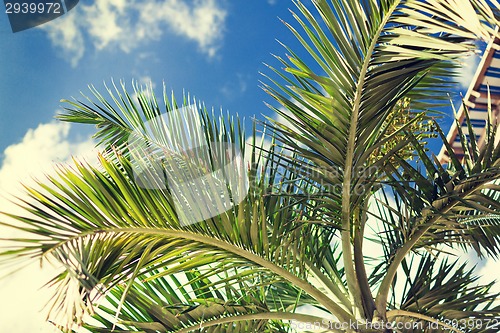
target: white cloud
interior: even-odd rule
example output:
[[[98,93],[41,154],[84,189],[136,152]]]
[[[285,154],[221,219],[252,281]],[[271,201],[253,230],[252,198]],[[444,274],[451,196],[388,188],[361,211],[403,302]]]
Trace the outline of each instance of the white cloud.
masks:
[[[0,169],[0,189],[6,190],[10,191],[18,187],[18,181],[29,182],[32,175],[39,175],[50,170],[55,162],[61,162],[66,161],[72,156],[81,156],[85,153],[87,159],[94,145],[90,140],[79,142],[70,142],[68,138],[71,127],[69,123],[54,123],[41,124],[35,129],[29,129],[25,135],[21,142],[12,145],[6,148],[4,152],[4,159]]]
[[[4,152],[4,159],[0,167],[0,211],[12,213],[23,213],[20,209],[6,199],[16,195],[22,195],[20,181],[28,185],[33,183],[33,176],[42,179],[43,175],[53,169],[54,163],[67,161],[73,156],[83,156],[89,163],[94,163],[97,154],[93,149],[94,143],[90,140],[71,141],[69,137],[71,125],[67,123],[48,123],[41,124],[35,129],[28,130],[21,142],[9,146]],[[47,333],[59,332],[45,321],[46,312],[41,311],[48,301],[52,291],[47,288],[42,288],[54,274],[54,268],[46,266],[42,269],[35,263],[9,277],[1,278],[11,270],[6,267],[0,267],[0,293],[2,301],[0,303],[0,315],[2,331],[14,333],[34,332]],[[0,226],[0,237],[5,238],[18,236],[20,232]],[[8,244],[0,241],[0,248]],[[5,216],[1,219],[5,223]]]
[[[271,148],[272,141],[267,137],[259,137],[257,134],[256,141],[256,148],[254,152],[254,157],[257,161],[260,155],[262,159],[266,159],[268,154],[267,155],[267,151]],[[244,162],[245,160],[245,166],[249,166],[252,160],[252,148],[253,150],[252,143],[253,139],[250,135],[246,140]],[[264,163],[260,164],[264,166]]]
[[[486,257],[480,258],[475,251],[471,249],[466,252],[464,250],[460,249],[457,254],[461,261],[467,263],[467,269],[474,269],[474,275],[479,277],[477,283],[483,285],[487,285],[491,283],[491,282],[495,282],[490,291],[490,292],[495,293],[493,292],[500,293],[500,280],[497,274],[492,274],[492,272],[500,272],[500,260],[496,260],[491,257]],[[496,301],[496,305],[500,305],[500,299]],[[485,254],[485,251],[482,253]]]
[[[243,94],[247,91],[248,87],[248,82],[252,80],[252,76],[248,74],[236,73],[235,77],[224,84],[219,90],[225,97],[227,99],[233,99]]]
[[[468,89],[474,77],[478,67],[481,57],[479,54],[472,53],[464,59],[462,63],[462,69],[460,70],[460,74],[457,78],[458,84],[459,82],[463,89]]]
[[[82,32],[79,27],[79,23],[77,20],[77,15],[68,14],[59,19],[55,22],[51,24],[46,24],[41,26],[47,33],[49,38],[56,47],[62,51],[62,57],[65,58],[74,67],[76,66],[84,54],[84,40]]]
[[[491,292],[500,293],[500,281],[498,276],[498,272],[500,272],[500,260],[495,260],[491,258],[485,259],[485,261],[483,266],[479,269],[477,275],[480,276],[479,282],[483,284],[488,284],[494,281],[494,279],[496,283],[492,287]],[[497,305],[500,302],[500,301],[497,301]]]
[[[156,88],[156,84],[153,82],[152,78],[148,75],[142,75],[144,76],[140,76],[137,81],[139,85],[143,85],[150,86],[151,84],[152,88]]]
[[[193,1],[177,0],[134,0],[130,1],[120,0],[100,0],[91,5],[80,4],[67,14],[55,21],[41,26],[42,29],[47,31],[50,39],[54,45],[63,51],[65,56],[71,57],[70,61],[72,65],[76,65],[83,55],[85,48],[85,41],[88,37],[96,50],[102,50],[112,48],[119,48],[124,52],[128,52],[153,40],[159,40],[166,30],[197,43],[200,51],[211,57],[215,55],[223,36],[225,20],[227,13],[215,0],[197,0]]]
[[[202,51],[206,53],[210,56],[214,56],[217,49],[217,41],[222,37],[224,21],[227,13],[219,7],[218,7],[215,0],[195,1],[195,6],[189,6],[185,2],[178,0],[170,0],[159,3],[155,1],[150,1],[136,5],[140,15],[139,21],[144,24],[137,26],[137,36],[141,38],[158,39],[162,32],[162,26],[166,25],[178,35],[187,37],[197,42]]]
[[[156,85],[152,79],[149,75],[141,75],[143,76],[138,76],[138,78],[136,82],[138,85],[139,89],[146,97],[150,99],[153,97],[152,94],[155,90],[156,89]],[[134,91],[132,95],[132,100],[137,101],[138,99],[138,93]]]
[[[116,42],[125,37],[123,33],[126,33],[127,26],[130,26],[130,20],[128,19],[124,0],[108,0],[104,1],[96,1],[94,5],[88,6],[82,6],[83,17],[85,18],[88,34],[93,38],[94,46],[99,50],[104,49],[113,42]]]

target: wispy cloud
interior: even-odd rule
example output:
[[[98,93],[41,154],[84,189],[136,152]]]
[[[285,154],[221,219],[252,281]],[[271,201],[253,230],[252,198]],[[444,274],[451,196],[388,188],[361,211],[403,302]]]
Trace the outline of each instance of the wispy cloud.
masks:
[[[494,281],[496,282],[492,287],[491,293],[500,293],[500,281],[495,273],[492,277],[492,272],[500,272],[500,262],[492,258],[487,258],[483,263],[483,268],[479,269],[478,276],[480,276],[479,283],[488,284]]]
[[[56,22],[40,26],[47,32],[49,38],[54,46],[63,53],[61,57],[65,58],[74,67],[76,66],[84,54],[84,40],[82,32],[79,27],[79,22],[77,22],[77,16],[72,13],[64,16]]]
[[[252,78],[252,76],[248,74],[236,73],[235,77],[224,84],[219,90],[223,94],[226,99],[230,99],[235,98],[240,95],[245,93],[247,91],[249,82]]]
[[[460,84],[463,89],[467,89],[470,85],[474,77],[478,67],[478,65],[481,59],[481,56],[477,54],[472,54],[465,58],[462,63],[462,68],[460,74],[457,78],[457,80]]]
[[[54,163],[67,161],[73,156],[79,156],[83,153],[92,150],[93,144],[90,140],[86,141],[75,142],[69,141],[70,123],[55,123],[40,124],[37,128],[28,130],[21,142],[13,144],[7,147],[4,152],[4,158],[0,170],[0,189],[15,189],[20,180],[29,182],[31,175],[39,176],[45,172],[51,170]]]
[[[112,48],[117,48],[124,52],[129,52],[152,41],[158,40],[167,32],[184,37],[196,43],[200,52],[210,57],[215,56],[222,40],[227,12],[216,0],[197,0],[193,1],[179,0],[100,0],[91,5],[80,4],[73,10],[57,20],[41,26],[47,33],[54,46],[61,50],[74,67],[83,57],[87,39],[97,51]]]

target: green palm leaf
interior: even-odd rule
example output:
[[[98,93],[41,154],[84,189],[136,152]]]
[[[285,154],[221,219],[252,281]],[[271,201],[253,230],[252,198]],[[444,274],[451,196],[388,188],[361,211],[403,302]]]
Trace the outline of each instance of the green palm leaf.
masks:
[[[224,289],[226,285],[247,283],[265,286],[277,283],[290,283],[327,309],[345,320],[350,316],[350,304],[345,297],[341,306],[307,282],[305,267],[302,259],[307,257],[306,253],[315,251],[322,244],[310,239],[310,235],[316,233],[317,226],[300,223],[301,216],[286,197],[265,196],[276,179],[258,173],[260,165],[250,165],[249,174],[253,175],[250,191],[243,201],[224,213],[193,225],[181,225],[169,188],[148,189],[134,181],[134,166],[127,156],[117,152],[128,147],[119,140],[111,139],[102,142],[110,148],[100,159],[101,169],[77,162],[73,168],[61,166],[55,176],[48,176],[49,184],[39,182],[37,187],[27,189],[30,198],[38,202],[38,207],[23,200],[19,203],[31,216],[6,215],[24,222],[22,229],[34,235],[31,246],[17,245],[6,255],[19,257],[54,259],[66,269],[52,281],[58,288],[53,301],[54,311],[59,312],[69,308],[70,317],[66,320],[79,322],[96,295],[106,293],[122,283],[126,285],[121,297],[125,300],[135,278],[156,270],[150,280],[191,270],[204,271],[198,279],[209,279],[213,288]],[[237,142],[236,132],[211,122],[205,112],[205,132],[213,134],[205,140],[227,140]],[[264,169],[279,161],[279,157],[274,158],[272,149],[268,158],[257,157]],[[79,286],[77,297],[67,292],[74,283]],[[239,143],[245,149],[242,139]],[[112,146],[118,142],[120,147]]]
[[[477,278],[473,273],[473,269],[467,271],[466,264],[460,264],[456,261],[451,263],[446,260],[442,260],[438,267],[438,259],[428,254],[417,260],[418,264],[410,261],[406,262],[402,266],[407,277],[402,299],[399,307],[402,311],[396,310],[388,313],[396,320],[411,321],[419,316],[412,316],[412,314],[424,314],[436,320],[434,326],[424,321],[416,321],[421,323],[420,327],[424,327],[423,332],[442,332],[451,331],[445,325],[447,324],[462,332],[494,332],[498,330],[497,319],[500,313],[500,307],[494,305],[494,301],[500,296],[491,292],[493,284],[485,285],[477,285]],[[422,332],[417,324],[414,329],[408,329],[407,332]],[[438,325],[436,321],[440,321],[444,325]],[[418,267],[412,272],[412,267]]]
[[[419,97],[418,103],[411,106],[417,111],[424,109],[438,96],[445,97],[442,82],[448,75],[444,70],[453,66],[452,61],[475,49],[473,42],[478,38],[489,39],[497,22],[496,13],[500,7],[495,1],[493,8],[485,1],[379,1],[354,2],[345,0],[333,1],[320,0],[311,2],[316,15],[300,1],[295,2],[299,14],[292,13],[301,31],[286,24],[314,62],[309,66],[289,48],[288,61],[278,57],[289,76],[278,73],[283,81],[271,79],[273,86],[265,84],[264,89],[294,117],[287,117],[293,127],[274,124],[276,131],[283,133],[280,137],[285,144],[294,148],[307,162],[303,164],[308,177],[314,175],[318,169],[337,171],[332,177],[324,177],[322,187],[341,185],[341,192],[333,196],[329,193],[322,198],[332,212],[338,212],[338,220],[342,229],[342,248],[349,289],[357,303],[357,309],[371,314],[374,309],[366,277],[358,259],[358,271],[354,266],[351,238],[354,231],[355,207],[362,207],[371,193],[375,182],[385,176],[385,172],[358,172],[375,166],[375,171],[385,164],[392,151],[376,161],[370,160],[370,152],[383,147],[385,133],[382,127],[393,109],[403,97]],[[410,142],[403,140],[396,149],[400,149]],[[424,90],[428,95],[428,99],[421,95]],[[364,287],[356,287],[356,280]],[[318,168],[311,168],[310,161]]]
[[[135,85],[133,94],[122,88],[109,89],[107,98],[91,87],[92,97],[70,102],[60,120],[96,125],[98,144],[103,150],[97,167],[75,160],[73,166],[58,166],[56,174],[25,189],[28,196],[16,199],[25,215],[3,214],[22,223],[0,222],[24,231],[29,236],[11,240],[13,245],[1,254],[4,262],[40,259],[54,262],[62,267],[50,283],[56,288],[51,310],[61,316],[53,319],[69,331],[74,323],[96,332],[243,332],[287,332],[295,330],[287,321],[321,321],[317,316],[298,313],[304,304],[333,315],[339,324],[419,320],[439,324],[435,331],[458,330],[445,323],[449,319],[477,317],[483,321],[499,314],[487,287],[474,287],[475,279],[464,267],[444,261],[439,267],[429,255],[422,258],[414,278],[409,255],[423,249],[444,252],[443,244],[468,248],[497,257],[499,250],[500,145],[496,141],[497,123],[490,112],[483,146],[459,132],[466,159],[460,161],[431,115],[446,99],[460,58],[476,49],[475,40],[496,37],[500,5],[494,0],[383,0],[379,1],[313,0],[310,6],[297,1],[296,28],[286,23],[313,62],[308,63],[287,47],[288,58],[276,57],[285,68],[285,74],[269,66],[276,75],[262,86],[283,108],[271,106],[286,122],[273,121],[265,127],[272,144],[267,149],[264,136],[259,145],[255,127],[248,143],[240,119],[216,115],[186,96],[181,104],[164,94],[164,105],[159,104],[152,90]],[[374,217],[384,227],[379,239],[386,259],[368,275],[364,239]],[[437,134],[443,141],[452,162],[444,167],[428,151],[426,141]],[[395,285],[397,274],[409,282],[397,305]],[[466,110],[466,126],[473,127]],[[250,155],[250,162],[234,158]],[[379,212],[369,209],[375,200]],[[225,167],[236,161],[233,170]]]

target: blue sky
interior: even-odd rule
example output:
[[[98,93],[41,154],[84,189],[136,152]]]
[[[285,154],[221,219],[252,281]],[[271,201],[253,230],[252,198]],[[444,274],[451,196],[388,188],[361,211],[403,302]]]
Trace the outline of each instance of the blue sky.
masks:
[[[181,98],[183,91],[189,92],[208,106],[244,115],[249,125],[252,117],[262,118],[261,114],[272,115],[262,101],[273,102],[259,87],[260,71],[269,72],[262,63],[267,62],[279,66],[270,53],[281,55],[285,53],[276,38],[295,49],[300,50],[292,35],[277,18],[293,21],[287,8],[294,7],[291,0],[104,0],[97,1],[81,0],[75,9],[55,20],[38,27],[13,34],[5,13],[0,12],[0,146],[0,188],[3,193],[18,193],[20,179],[28,183],[31,176],[40,176],[42,171],[51,169],[53,161],[66,161],[73,155],[95,156],[89,136],[93,128],[55,122],[52,117],[60,111],[60,99],[78,97],[81,91],[88,93],[87,85],[94,84],[100,91],[104,91],[103,82],[123,81],[130,87],[133,78],[142,83],[152,80],[157,91],[161,92],[163,82]],[[50,332],[39,312],[47,296],[45,291],[38,291],[51,273],[31,267],[25,271],[9,279],[0,280],[0,300],[6,299],[10,302],[0,302],[0,331],[16,333],[27,332]],[[0,210],[16,211],[14,207],[1,199]],[[474,68],[470,67],[461,78],[466,82],[472,76]],[[13,236],[5,230],[0,230],[0,237]]]
[[[249,125],[252,117],[271,113],[263,103],[272,101],[258,86],[262,77],[259,72],[271,72],[262,64],[266,62],[279,66],[270,53],[284,55],[284,49],[276,42],[276,38],[297,50],[302,50],[278,18],[293,21],[288,9],[294,5],[288,0],[231,1],[227,0],[134,0],[104,0],[100,1],[82,0],[75,9],[55,20],[36,28],[12,34],[6,14],[0,15],[0,74],[3,79],[0,83],[0,158],[5,157],[2,152],[10,145],[20,141],[29,129],[51,121],[60,108],[60,99],[80,96],[80,91],[87,93],[87,85],[92,84],[104,92],[103,82],[123,80],[130,88],[132,79],[142,82],[152,80],[157,90],[161,90],[163,82],[180,97],[183,91],[189,92],[210,107],[221,108],[245,116]],[[91,129],[74,126],[69,136],[87,135]]]
[[[258,88],[259,71],[266,71],[263,62],[273,61],[271,53],[283,54],[283,50],[275,38],[290,44],[293,38],[277,17],[289,18],[288,8],[292,2],[259,0],[255,1],[135,1],[133,6],[122,0],[105,0],[95,4],[91,1],[83,1],[73,10],[59,18],[39,27],[12,34],[6,15],[0,15],[0,48],[1,52],[0,73],[3,79],[0,83],[0,151],[21,139],[29,128],[34,128],[40,123],[49,123],[60,106],[59,99],[79,95],[80,91],[87,92],[87,85],[92,84],[102,91],[104,82],[123,80],[130,87],[132,78],[143,82],[151,79],[160,91],[163,82],[179,96],[186,90],[208,105],[250,117],[255,114],[270,113],[262,101],[270,99]],[[164,14],[155,14],[167,8],[173,12]]]

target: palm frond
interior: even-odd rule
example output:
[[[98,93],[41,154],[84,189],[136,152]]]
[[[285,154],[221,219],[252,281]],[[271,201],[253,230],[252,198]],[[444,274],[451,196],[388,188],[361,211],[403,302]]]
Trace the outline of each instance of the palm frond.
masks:
[[[499,250],[497,242],[491,242],[483,228],[472,227],[466,223],[460,223],[470,215],[483,214],[497,214],[499,210],[497,189],[493,187],[490,191],[491,183],[500,178],[500,170],[498,166],[499,156],[494,153],[487,157],[483,154],[478,154],[483,158],[478,159],[465,169],[460,165],[457,171],[450,166],[451,175],[441,167],[434,157],[434,161],[426,155],[423,146],[414,138],[412,144],[421,158],[421,165],[423,172],[418,167],[401,160],[401,170],[393,170],[390,184],[401,199],[405,214],[398,214],[401,220],[399,225],[405,223],[405,229],[394,230],[400,234],[403,230],[402,242],[391,257],[387,275],[383,279],[377,297],[378,302],[382,302],[384,295],[387,295],[396,273],[397,268],[407,254],[415,248],[440,244],[460,243],[464,245],[472,246],[479,251],[482,247],[495,256]],[[489,138],[482,150],[498,151],[493,139]],[[488,225],[492,227],[491,232],[496,232],[495,226]],[[451,150],[452,160],[457,158]],[[413,184],[409,184],[407,179],[411,179]],[[485,194],[484,190],[488,190],[491,194]],[[406,134],[412,138],[411,133]]]
[[[114,326],[120,327],[114,331],[127,331],[142,330],[154,332],[199,332],[208,330],[228,331],[243,330],[269,332],[281,332],[264,317],[270,314],[270,310],[262,299],[264,288],[257,288],[244,294],[239,290],[228,285],[222,293],[216,289],[212,292],[206,281],[197,279],[196,284],[191,280],[195,271],[187,272],[184,278],[188,286],[199,285],[200,289],[189,291],[174,277],[163,277],[150,280],[146,283],[135,280],[131,290],[127,292],[125,302],[121,306],[121,299],[125,291],[123,286],[117,286],[112,289],[106,298],[107,302],[99,307],[94,318],[99,321],[104,328],[100,328],[96,325],[84,325],[90,332],[107,332],[112,330]],[[114,315],[119,312],[118,323],[114,322]],[[245,319],[253,316],[257,318],[259,313],[262,319]],[[205,291],[200,294],[201,288]],[[173,289],[176,284],[178,289]]]
[[[274,70],[285,83],[271,79],[276,89],[265,83],[264,87],[292,116],[276,110],[295,126],[289,129],[280,124],[273,125],[287,135],[286,144],[295,139],[309,149],[297,149],[300,153],[317,164],[321,158],[326,164],[338,167],[341,172],[352,167],[359,168],[366,167],[368,156],[364,153],[380,143],[383,133],[382,127],[394,106],[404,97],[412,99],[412,111],[426,109],[438,99],[447,99],[446,89],[452,61],[476,48],[473,42],[478,38],[488,40],[493,33],[498,7],[492,8],[486,1],[433,1],[433,5],[423,1],[391,1],[354,3],[347,1],[312,1],[316,15],[305,5],[298,1],[296,5],[300,15],[292,13],[302,32],[286,24],[314,61],[311,65],[307,65],[298,55],[288,48],[288,61],[279,58],[290,78]],[[353,175],[352,184],[358,184],[357,175]],[[333,178],[332,184],[338,183],[339,179]]]
[[[268,152],[272,158],[260,158],[260,165],[249,165],[248,174],[252,175],[248,193],[238,204],[215,216],[192,224],[182,224],[171,187],[145,187],[136,180],[132,153],[122,153],[128,146],[114,147],[121,139],[102,142],[109,148],[100,158],[100,168],[75,161],[75,167],[59,166],[56,176],[47,176],[47,180],[37,182],[37,186],[26,189],[30,200],[19,199],[19,205],[26,210],[26,216],[6,215],[24,223],[20,229],[31,234],[28,247],[25,239],[18,239],[11,251],[2,254],[17,260],[21,257],[32,258],[46,258],[64,266],[64,271],[51,282],[58,287],[53,301],[54,311],[66,314],[69,322],[79,322],[97,295],[104,293],[125,282],[124,300],[135,279],[145,273],[159,270],[150,280],[194,269],[201,271],[200,279],[210,279],[212,288],[223,289],[228,285],[249,282],[264,286],[280,283],[290,283],[324,307],[344,320],[350,317],[349,304],[341,306],[306,281],[307,272],[302,259],[325,245],[312,238],[318,228],[314,225],[301,223],[302,215],[287,197],[267,196],[268,192],[275,182],[283,179],[283,174],[275,177],[264,171],[280,161],[272,147]],[[205,112],[204,133],[211,133],[203,139],[213,142],[238,142],[244,150],[244,140],[239,140],[231,124],[210,122]],[[282,183],[293,192],[293,184]],[[76,286],[78,293],[69,293]]]
[[[445,326],[448,325],[461,332],[496,332],[498,329],[496,320],[500,315],[500,307],[494,303],[500,295],[490,292],[494,282],[487,285],[477,285],[478,277],[474,275],[474,268],[468,270],[465,264],[459,264],[458,261],[449,262],[427,254],[418,259],[418,266],[414,262],[412,267],[409,260],[402,265],[407,278],[399,305],[393,304],[394,308],[402,310],[410,314],[424,314],[437,322],[430,322],[423,320],[418,320],[418,316],[398,316],[398,310],[394,311],[394,320],[401,320],[420,324],[406,330],[408,332],[445,332],[451,330]]]
[[[377,182],[386,177],[385,166],[393,155],[411,143],[405,138],[391,149],[383,149],[387,141],[384,127],[394,107],[405,98],[419,97],[418,103],[411,106],[415,113],[429,108],[430,103],[440,97],[445,98],[447,85],[439,84],[451,77],[445,70],[455,66],[453,61],[474,50],[477,38],[487,40],[496,33],[494,29],[498,22],[496,14],[500,8],[498,2],[437,0],[433,1],[369,1],[355,2],[344,0],[333,1],[319,0],[312,2],[311,9],[299,1],[295,2],[298,14],[291,12],[298,26],[285,23],[313,61],[309,65],[292,50],[287,47],[288,59],[277,57],[287,74],[282,74],[270,67],[278,75],[277,79],[269,78],[271,84],[263,84],[264,88],[286,111],[274,110],[286,118],[292,126],[275,123],[271,126],[281,135],[277,138],[294,149],[303,160],[302,166],[307,178],[322,175],[321,192],[324,196],[320,199],[331,213],[336,212],[341,226],[342,251],[349,289],[358,310],[369,317],[374,307],[360,258],[354,258],[351,239],[356,231],[355,207],[361,207],[378,186]],[[340,191],[333,194],[323,189],[340,185]],[[407,133],[408,128],[402,125],[394,135]],[[377,160],[372,158],[372,151],[384,151]],[[333,169],[337,173],[327,173]],[[358,247],[363,241],[358,239]]]

